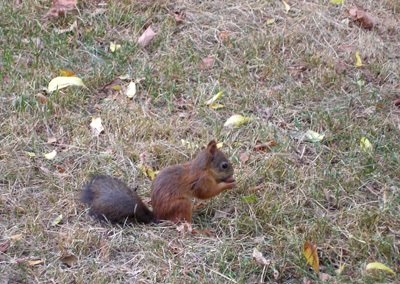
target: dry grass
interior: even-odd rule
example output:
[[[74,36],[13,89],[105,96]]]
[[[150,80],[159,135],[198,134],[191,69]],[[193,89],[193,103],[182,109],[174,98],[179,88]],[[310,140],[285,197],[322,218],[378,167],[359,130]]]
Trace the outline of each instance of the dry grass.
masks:
[[[326,1],[287,1],[293,8],[286,14],[281,1],[109,1],[104,13],[96,14],[97,2],[80,0],[79,10],[46,22],[40,19],[49,7],[49,1],[27,1],[19,5],[7,0],[0,3],[1,32],[0,71],[1,90],[0,103],[0,194],[0,279],[2,283],[311,283],[320,281],[302,257],[303,242],[309,240],[318,246],[321,271],[331,276],[330,283],[396,283],[400,278],[389,274],[365,272],[365,265],[378,260],[399,273],[400,227],[400,109],[392,102],[400,97],[400,75],[399,4],[397,0],[363,1],[362,5],[380,19],[380,25],[369,31],[345,22],[351,3],[335,6]],[[235,165],[239,188],[208,201],[196,211],[193,227],[199,230],[210,230],[211,234],[181,234],[172,226],[112,226],[91,220],[77,200],[82,185],[92,173],[105,173],[119,177],[138,190],[143,197],[149,197],[150,182],[137,167],[142,153],[147,152],[147,161],[155,170],[190,159],[197,151],[182,146],[181,138],[200,146],[213,137],[225,142],[224,148]],[[35,96],[61,69],[73,69],[84,81],[89,89],[69,88],[47,96],[48,102],[43,104]],[[139,84],[137,97],[131,101],[122,95],[110,101],[101,87],[122,74],[147,78]],[[253,122],[236,129],[227,129],[222,126],[226,119],[237,112],[254,118]],[[137,47],[136,39],[149,24],[158,33],[151,47]],[[204,106],[203,102],[222,89],[225,95],[221,101],[227,108],[216,111]],[[104,120],[105,133],[96,138],[90,133],[91,116],[99,116]],[[310,129],[327,135],[321,143],[306,142],[303,134]],[[273,264],[265,267],[254,262],[251,255],[255,247]],[[267,152],[255,152],[253,148],[257,140],[279,143]],[[210,54],[216,58],[212,69],[199,69],[199,61]],[[79,31],[57,35],[54,28],[67,28],[75,19],[78,23]],[[183,25],[176,25],[170,13],[183,10],[187,13]],[[373,153],[360,150],[360,137],[367,137],[374,146]],[[70,268],[60,261],[60,257],[72,254],[79,258]],[[112,55],[108,48],[111,41],[121,44],[122,49]],[[42,155],[55,149],[59,152],[55,160],[45,160]],[[365,67],[355,68],[355,51],[360,53]],[[229,42],[221,41],[218,34],[223,31],[229,31]],[[61,224],[52,227],[51,222],[62,213],[63,217]],[[346,269],[338,277],[334,271],[344,264]],[[54,144],[45,143],[53,135],[59,140]],[[240,157],[244,152],[250,159],[244,164]],[[44,260],[39,265],[28,265],[31,260]],[[271,25],[265,23],[271,17],[277,21]],[[28,157],[27,152],[36,154],[35,158]],[[291,67],[305,66],[304,71]]]

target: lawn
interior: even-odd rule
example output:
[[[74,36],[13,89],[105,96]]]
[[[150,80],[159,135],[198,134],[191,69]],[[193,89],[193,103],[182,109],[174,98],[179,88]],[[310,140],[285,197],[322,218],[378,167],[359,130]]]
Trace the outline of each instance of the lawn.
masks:
[[[78,1],[77,8],[55,17],[44,17],[52,4],[47,0],[4,0],[0,4],[0,144],[0,283],[400,283],[400,18],[399,0],[358,1],[374,20],[372,28],[365,28],[348,10],[360,8],[350,1],[335,5],[328,0],[287,1],[288,7],[281,1],[196,1],[140,0]],[[188,161],[212,139],[223,142],[222,149],[233,163],[238,187],[206,201],[196,201],[191,232],[170,224],[150,225],[114,225],[93,220],[79,200],[82,186],[96,173],[112,175],[124,181],[149,203],[151,178],[142,167],[158,172],[167,166]],[[60,69],[73,71],[84,82],[85,87],[72,86],[52,92],[46,90],[50,81],[60,75]],[[315,245],[319,259],[319,274],[310,266],[302,253],[305,242]],[[223,125],[229,118],[238,114],[250,119],[237,127]],[[156,34],[144,47],[137,40],[149,26]],[[104,130],[99,135],[90,126],[93,118],[101,118]],[[215,102],[225,106],[217,110],[205,102],[221,91],[223,95]],[[394,272],[366,268],[371,262],[380,262]],[[136,82],[136,92],[131,99],[125,95],[130,81]],[[264,259],[253,258],[254,252],[260,252]],[[120,49],[110,50],[111,43],[120,45]]]

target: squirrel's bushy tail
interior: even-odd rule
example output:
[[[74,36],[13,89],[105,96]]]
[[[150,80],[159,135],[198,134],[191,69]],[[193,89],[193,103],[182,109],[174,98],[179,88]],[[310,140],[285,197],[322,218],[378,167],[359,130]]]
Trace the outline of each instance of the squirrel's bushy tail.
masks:
[[[149,223],[157,221],[153,213],[143,202],[136,192],[132,191],[125,183],[115,178],[104,175],[97,175],[92,178],[83,188],[81,199],[82,202],[90,206],[89,214],[101,220],[107,220],[114,223],[121,222],[127,222]]]

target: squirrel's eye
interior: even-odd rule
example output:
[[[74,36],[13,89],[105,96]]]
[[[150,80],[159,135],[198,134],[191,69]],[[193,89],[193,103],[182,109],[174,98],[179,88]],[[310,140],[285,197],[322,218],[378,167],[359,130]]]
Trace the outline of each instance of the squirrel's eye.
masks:
[[[228,163],[227,162],[223,162],[221,165],[222,169],[227,169],[228,167]]]

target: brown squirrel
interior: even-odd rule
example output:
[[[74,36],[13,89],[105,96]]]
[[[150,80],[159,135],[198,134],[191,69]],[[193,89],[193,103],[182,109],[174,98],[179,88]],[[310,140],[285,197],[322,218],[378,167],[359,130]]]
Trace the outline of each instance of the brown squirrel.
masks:
[[[93,178],[83,189],[81,200],[91,207],[89,213],[96,218],[113,222],[119,222],[130,221],[142,223],[158,222],[162,220],[169,220],[176,223],[181,222],[192,222],[192,205],[191,198],[207,199],[217,195],[223,191],[236,187],[236,182],[233,176],[233,166],[223,153],[217,147],[216,141],[212,140],[197,156],[197,157],[189,162],[168,167],[161,171],[154,180],[151,187],[151,196],[153,211],[149,210],[139,196],[120,180],[109,176],[100,175]]]

